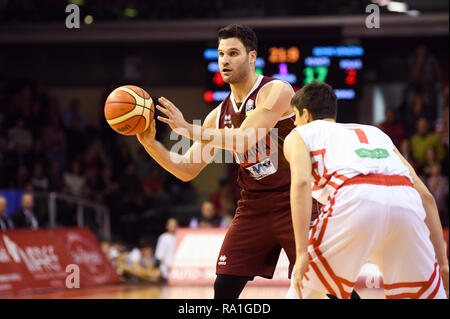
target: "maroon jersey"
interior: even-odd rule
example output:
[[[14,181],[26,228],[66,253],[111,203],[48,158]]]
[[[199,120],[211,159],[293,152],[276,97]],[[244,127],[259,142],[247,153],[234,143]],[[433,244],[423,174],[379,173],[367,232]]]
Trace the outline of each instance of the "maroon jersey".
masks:
[[[289,164],[286,160],[283,153],[283,145],[285,137],[289,134],[294,127],[295,113],[282,117],[271,131],[262,139],[243,153],[234,152],[234,159],[240,166],[237,182],[243,190],[242,196],[244,200],[247,194],[274,192],[279,193],[286,193],[289,198],[290,182],[290,173]],[[257,107],[257,98],[259,92],[264,86],[277,79],[260,75],[254,86],[243,101],[239,106],[235,103],[232,92],[227,96],[220,105],[217,120],[217,128],[238,128],[246,118],[247,114]]]
[[[290,262],[288,276],[292,273],[296,258],[295,241],[290,208],[290,171],[289,164],[283,155],[283,146],[284,140],[294,127],[295,112],[279,119],[271,132],[254,146],[242,153],[235,153],[234,158],[239,165],[238,184],[242,187],[241,198],[238,202],[236,213],[224,239],[218,258],[216,266],[216,273],[220,274],[240,276],[261,276],[272,279],[279,256],[281,248],[285,250]],[[275,79],[270,77],[260,76],[254,86],[240,106],[235,103],[232,93],[225,98],[219,107],[217,122],[217,128],[239,128],[249,112],[257,107],[256,103],[260,89]],[[313,199],[312,220],[314,220],[318,210],[317,203]]]

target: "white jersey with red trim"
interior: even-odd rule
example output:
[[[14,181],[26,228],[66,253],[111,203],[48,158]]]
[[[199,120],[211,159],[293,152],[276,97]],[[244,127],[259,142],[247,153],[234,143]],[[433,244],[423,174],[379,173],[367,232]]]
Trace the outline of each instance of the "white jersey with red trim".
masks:
[[[394,151],[395,146],[392,141],[384,132],[373,126],[358,124],[345,124],[322,120],[316,120],[305,125],[294,128],[302,137],[311,156],[312,164],[313,185],[312,194],[314,198],[323,204],[328,202],[335,190],[347,180],[358,175],[377,174],[406,176],[412,181],[408,169],[402,162],[400,158]]]

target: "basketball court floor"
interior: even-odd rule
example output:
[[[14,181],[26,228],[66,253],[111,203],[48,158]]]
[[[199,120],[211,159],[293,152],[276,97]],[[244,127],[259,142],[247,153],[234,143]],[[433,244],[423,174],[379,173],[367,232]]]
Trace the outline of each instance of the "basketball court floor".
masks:
[[[177,286],[155,285],[144,285],[120,284],[118,285],[112,285],[89,288],[78,288],[57,290],[30,294],[19,294],[3,296],[0,295],[0,299],[213,299],[213,286]],[[239,299],[283,299],[289,287],[274,287],[250,286],[245,288]],[[358,292],[363,299],[384,299],[384,293],[383,289],[359,289]]]

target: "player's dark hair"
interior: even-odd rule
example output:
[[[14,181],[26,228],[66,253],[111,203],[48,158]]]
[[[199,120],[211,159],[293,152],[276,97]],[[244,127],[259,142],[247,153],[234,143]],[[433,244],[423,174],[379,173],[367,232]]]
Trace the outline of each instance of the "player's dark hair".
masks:
[[[234,38],[238,38],[243,44],[246,48],[247,53],[253,50],[257,51],[257,37],[254,31],[250,27],[238,24],[231,24],[222,28],[218,32],[218,43],[223,39]]]
[[[301,115],[304,109],[307,109],[315,121],[316,120],[327,118],[331,118],[336,119],[337,113],[337,97],[332,87],[324,82],[313,81],[295,93],[291,100],[291,105],[297,108]]]

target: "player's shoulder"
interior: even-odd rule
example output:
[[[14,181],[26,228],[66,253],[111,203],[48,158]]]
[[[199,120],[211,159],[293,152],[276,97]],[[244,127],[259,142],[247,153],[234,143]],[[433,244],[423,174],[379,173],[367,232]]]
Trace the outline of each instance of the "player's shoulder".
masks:
[[[321,136],[324,136],[328,134],[333,135],[334,129],[336,127],[336,123],[334,122],[322,120],[315,120],[311,122],[304,125],[299,126],[295,129],[299,134],[305,142],[315,139]]]
[[[314,120],[314,121],[298,127],[300,131],[314,131],[322,129],[325,127],[330,128],[334,127],[336,124],[336,122],[329,121],[323,120]]]
[[[357,124],[359,127],[360,128],[365,131],[369,131],[380,135],[387,136],[381,129],[374,125],[364,124]]]
[[[284,140],[284,144],[285,146],[289,146],[294,143],[300,138],[301,138],[301,134],[299,134],[299,128],[301,127],[296,127],[289,133],[288,133]]]
[[[283,151],[287,159],[290,151],[291,150],[296,147],[296,144],[301,140],[301,136],[298,131],[298,127],[295,127],[285,138],[283,144]]]
[[[277,79],[273,79],[273,80],[266,82],[258,91],[256,99],[256,104],[261,101],[264,101],[265,107],[269,109],[276,105],[283,107],[290,107],[290,102],[295,93],[292,87],[289,83]]]
[[[294,93],[294,91],[290,83],[281,80],[276,78],[268,77],[264,77],[265,81],[260,90],[260,92],[263,92],[268,91],[272,89],[276,89],[284,92],[284,91],[288,93]]]

